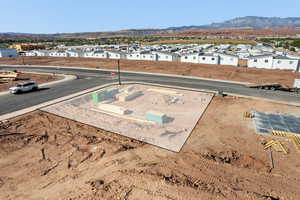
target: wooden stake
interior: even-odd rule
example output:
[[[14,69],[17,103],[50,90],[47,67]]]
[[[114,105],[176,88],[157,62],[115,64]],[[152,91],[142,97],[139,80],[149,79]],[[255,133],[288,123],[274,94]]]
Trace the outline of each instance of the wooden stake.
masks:
[[[45,151],[43,147],[41,150],[42,155],[42,159],[45,160],[46,160],[45,153]]]

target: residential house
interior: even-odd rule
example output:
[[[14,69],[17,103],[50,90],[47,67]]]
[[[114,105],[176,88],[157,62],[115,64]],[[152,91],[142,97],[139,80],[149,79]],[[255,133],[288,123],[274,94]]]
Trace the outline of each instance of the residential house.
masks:
[[[37,52],[35,51],[26,51],[25,54],[25,56],[37,56]]]
[[[83,57],[83,52],[81,51],[72,50],[68,50],[67,53],[69,57]]]
[[[153,54],[149,52],[141,52],[140,57],[141,60],[156,61],[158,60],[158,58],[157,54]]]
[[[49,51],[49,56],[56,57],[68,57],[68,53],[64,51],[51,51],[50,53]]]
[[[195,63],[199,63],[199,53],[192,53],[190,54],[183,54],[181,57],[181,62]]]
[[[286,57],[287,56],[282,56],[264,55],[260,55],[262,56],[257,56],[249,57],[248,62],[248,67],[251,68],[256,68],[275,69],[288,70],[299,71],[299,59]]]
[[[172,62],[173,60],[173,62],[178,61],[176,60],[180,57],[177,54],[168,52],[162,52],[158,51],[154,53],[158,56],[157,57],[158,61],[168,61]]]
[[[249,68],[259,68],[272,69],[273,63],[273,55],[271,54],[268,54],[264,55],[252,56],[248,58],[248,64],[247,64]]]
[[[285,70],[283,69],[290,70],[299,71],[299,60],[297,59],[290,58],[283,56],[275,56],[277,57],[273,57],[273,64],[272,69],[281,69]]]
[[[200,54],[199,57],[198,63],[205,64],[218,64],[219,62],[219,56],[216,56],[212,54]]]
[[[135,53],[130,53],[126,55],[126,58],[129,60],[140,60],[141,59],[141,55],[140,52],[133,52]]]
[[[114,51],[108,51],[108,58],[111,59],[126,59],[126,53]]]
[[[238,56],[222,53],[216,53],[213,55],[218,56],[219,56],[219,64],[222,65],[227,65],[238,66],[239,57]]]

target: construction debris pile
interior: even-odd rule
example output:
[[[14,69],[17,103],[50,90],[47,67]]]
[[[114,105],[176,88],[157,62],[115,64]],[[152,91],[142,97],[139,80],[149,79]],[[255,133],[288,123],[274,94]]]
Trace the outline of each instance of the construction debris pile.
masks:
[[[300,117],[291,115],[283,114],[264,113],[260,112],[244,112],[244,118],[252,118],[256,129],[256,133],[267,136],[271,136],[279,138],[283,138],[294,141],[297,150],[300,150]],[[288,154],[288,149],[282,145],[284,144],[277,140],[271,140],[265,144],[265,150],[271,147],[277,151],[285,152],[283,153]]]
[[[0,71],[0,81],[3,82],[9,81],[13,81],[17,80],[19,73],[15,72],[5,71]]]

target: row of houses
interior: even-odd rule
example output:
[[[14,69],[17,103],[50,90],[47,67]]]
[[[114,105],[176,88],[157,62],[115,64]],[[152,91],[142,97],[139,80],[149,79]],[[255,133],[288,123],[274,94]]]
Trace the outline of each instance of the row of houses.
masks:
[[[214,53],[192,53],[179,55],[179,54],[168,52],[152,51],[136,52],[128,53],[117,51],[106,51],[100,50],[88,52],[77,51],[73,50],[61,51],[51,51],[42,50],[38,51],[25,52],[27,56],[42,56],[65,57],[81,57],[92,58],[115,59],[142,60],[151,61],[164,61],[175,62],[194,63],[203,64],[224,65],[239,66],[239,56],[223,53],[216,52]],[[275,54],[267,54],[263,55],[251,56],[246,59],[248,68],[253,68],[278,69],[299,71],[300,61],[299,63],[300,58],[293,58],[285,56],[279,56]]]
[[[238,56],[221,53],[208,54],[200,53],[194,53],[192,54],[183,55],[181,58],[181,62],[195,63],[206,64],[214,64],[227,65],[238,66],[239,60]]]
[[[128,53],[116,51],[103,51],[101,50],[88,52],[74,51],[50,51],[42,50],[40,51],[34,51],[26,52],[26,56],[43,56],[64,57],[78,57],[95,58],[116,59],[140,60],[159,61],[178,61],[179,55],[174,53],[166,52],[138,52]]]
[[[178,54],[169,52],[161,52],[157,51],[153,52],[138,52],[128,53],[113,51],[103,51],[99,50],[97,51],[88,52],[74,51],[36,51],[26,52],[26,56],[42,56],[65,57],[78,57],[93,58],[116,59],[140,60],[153,61],[158,61],[181,62],[199,63],[208,64],[212,64],[229,65],[238,66],[238,58],[237,56],[219,53],[212,54],[208,54],[196,53],[179,56]]]

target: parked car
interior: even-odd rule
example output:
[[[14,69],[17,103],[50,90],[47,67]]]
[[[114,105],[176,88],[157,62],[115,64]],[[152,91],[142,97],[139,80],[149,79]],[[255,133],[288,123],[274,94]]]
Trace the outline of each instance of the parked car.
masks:
[[[19,83],[14,87],[9,88],[10,92],[13,94],[15,94],[25,92],[33,91],[38,89],[38,84],[36,82],[33,81],[29,82]]]

